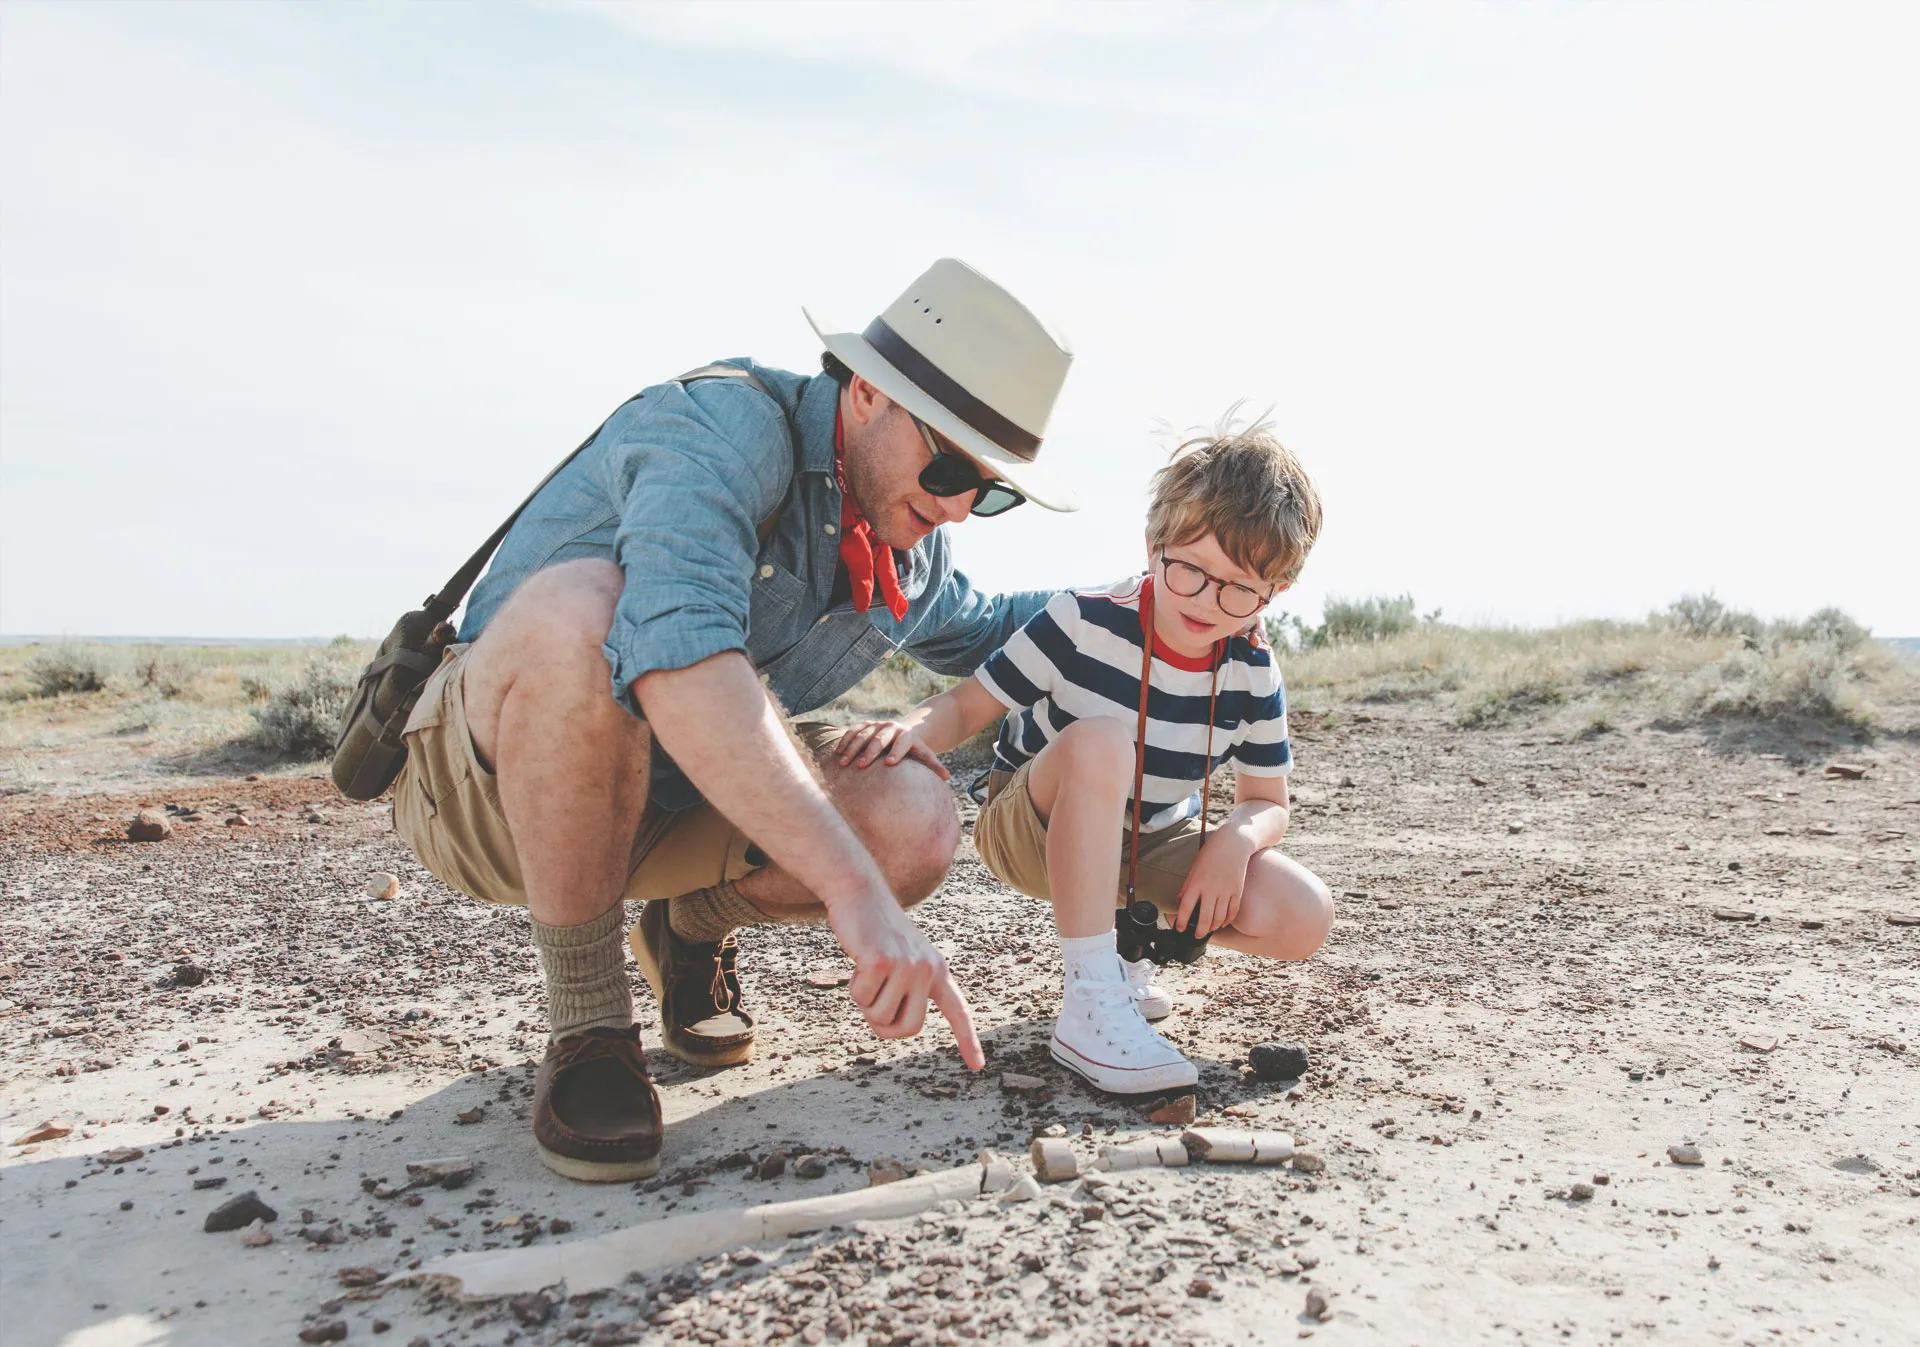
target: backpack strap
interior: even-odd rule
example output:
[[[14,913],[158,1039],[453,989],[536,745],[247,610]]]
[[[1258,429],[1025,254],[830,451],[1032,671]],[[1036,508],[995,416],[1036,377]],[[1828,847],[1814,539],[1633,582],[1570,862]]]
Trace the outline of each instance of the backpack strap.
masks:
[[[621,404],[583,442],[550,471],[438,592],[429,596],[422,606],[435,623],[445,621],[459,606],[519,517],[548,484],[594,442],[614,415],[645,395],[639,392]],[[790,414],[761,379],[749,370],[725,364],[708,364],[683,374],[670,381],[684,386],[697,381],[722,378],[739,380],[770,400],[779,409],[787,429],[793,460],[793,471],[786,491],[770,515],[756,526],[757,538],[764,544],[776,528],[797,482],[801,464],[800,436]]]

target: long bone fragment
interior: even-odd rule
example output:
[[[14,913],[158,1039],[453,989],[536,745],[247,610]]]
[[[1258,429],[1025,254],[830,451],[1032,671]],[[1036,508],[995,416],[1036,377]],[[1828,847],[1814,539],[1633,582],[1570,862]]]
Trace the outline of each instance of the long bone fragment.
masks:
[[[1119,1144],[1104,1147],[1093,1167],[1097,1170],[1116,1172],[1145,1168],[1186,1166],[1191,1158],[1187,1150],[1177,1139],[1142,1137]]]
[[[1193,1161],[1265,1164],[1283,1163],[1292,1157],[1294,1150],[1291,1135],[1275,1131],[1245,1132],[1208,1128],[1193,1128],[1184,1132],[1179,1141]]]
[[[975,1162],[874,1187],[829,1196],[679,1215],[585,1239],[520,1248],[452,1254],[429,1262],[419,1270],[390,1278],[388,1284],[434,1279],[457,1281],[461,1296],[482,1299],[525,1293],[563,1282],[575,1294],[619,1286],[628,1274],[676,1265],[747,1244],[860,1220],[910,1216],[949,1200],[967,1200],[996,1193],[1016,1178],[1009,1162],[988,1152]]]

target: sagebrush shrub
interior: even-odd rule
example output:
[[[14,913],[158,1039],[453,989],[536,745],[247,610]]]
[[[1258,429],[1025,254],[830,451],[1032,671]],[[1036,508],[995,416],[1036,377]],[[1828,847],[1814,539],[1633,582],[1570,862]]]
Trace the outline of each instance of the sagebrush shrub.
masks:
[[[108,661],[102,653],[79,645],[68,643],[51,648],[27,661],[26,674],[35,696],[50,697],[66,693],[88,693],[105,690],[112,671]]]
[[[1667,622],[1684,635],[1703,638],[1738,637],[1756,646],[1766,631],[1765,624],[1753,613],[1730,608],[1710,592],[1705,594],[1684,595],[1669,606],[1666,615]]]
[[[248,708],[257,722],[256,739],[293,760],[308,761],[331,755],[347,705],[357,681],[357,673],[338,663],[318,656],[310,658],[297,680],[268,689],[264,701]]]
[[[1773,631],[1777,638],[1789,642],[1821,642],[1831,645],[1843,653],[1851,652],[1866,642],[1871,636],[1871,630],[1837,607],[1830,606],[1818,610],[1801,621],[1785,621],[1775,624]]]

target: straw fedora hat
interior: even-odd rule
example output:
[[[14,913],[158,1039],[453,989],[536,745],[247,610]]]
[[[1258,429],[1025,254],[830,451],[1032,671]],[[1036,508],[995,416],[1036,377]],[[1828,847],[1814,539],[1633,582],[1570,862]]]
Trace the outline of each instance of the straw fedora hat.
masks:
[[[1077,510],[1078,497],[1070,486],[1037,464],[1042,438],[1073,357],[1066,344],[1005,289],[962,261],[943,257],[861,332],[840,331],[802,311],[830,353],[880,392],[941,433],[985,469],[1037,503],[1056,512]]]

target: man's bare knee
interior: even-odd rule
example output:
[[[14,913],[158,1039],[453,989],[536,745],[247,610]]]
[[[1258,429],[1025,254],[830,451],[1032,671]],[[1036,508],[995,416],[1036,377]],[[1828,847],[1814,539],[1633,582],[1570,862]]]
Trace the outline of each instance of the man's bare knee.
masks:
[[[590,651],[599,658],[625,580],[622,570],[614,563],[593,559],[582,559],[541,570],[521,584],[489,623],[475,647],[476,658],[485,653],[531,654],[545,663]]]
[[[930,770],[917,763],[907,762],[888,768],[838,769],[838,776],[852,778],[835,797],[849,823],[870,850],[897,897],[909,906],[931,895],[944,880],[959,845],[960,829],[957,807],[947,786]]]
[[[629,740],[629,727],[644,734],[645,727],[627,715],[611,695],[610,674],[603,647],[625,579],[618,565],[598,560],[579,560],[542,570],[521,584],[477,639],[463,675],[463,691],[475,746],[489,763],[496,761],[500,719],[509,694],[520,704],[549,708],[549,713],[577,724],[590,720]]]

